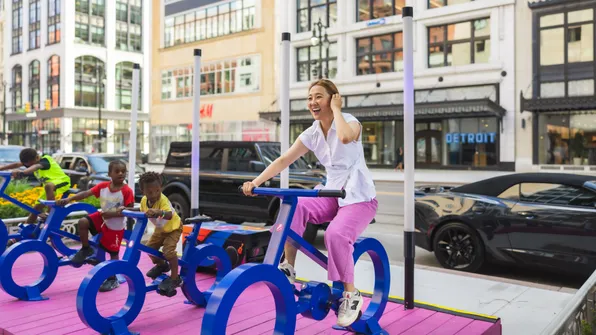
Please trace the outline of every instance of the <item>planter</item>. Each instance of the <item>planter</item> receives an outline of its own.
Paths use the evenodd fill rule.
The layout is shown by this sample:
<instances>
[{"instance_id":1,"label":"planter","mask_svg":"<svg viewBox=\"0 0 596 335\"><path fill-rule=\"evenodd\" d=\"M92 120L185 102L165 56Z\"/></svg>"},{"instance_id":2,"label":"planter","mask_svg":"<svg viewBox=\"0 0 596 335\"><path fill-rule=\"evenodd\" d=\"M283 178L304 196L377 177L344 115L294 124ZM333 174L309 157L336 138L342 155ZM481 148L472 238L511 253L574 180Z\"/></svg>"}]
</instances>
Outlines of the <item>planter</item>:
<instances>
[{"instance_id":1,"label":"planter","mask_svg":"<svg viewBox=\"0 0 596 335\"><path fill-rule=\"evenodd\" d=\"M579 157L574 157L573 160L573 165L582 165L583 158Z\"/></svg>"}]
</instances>

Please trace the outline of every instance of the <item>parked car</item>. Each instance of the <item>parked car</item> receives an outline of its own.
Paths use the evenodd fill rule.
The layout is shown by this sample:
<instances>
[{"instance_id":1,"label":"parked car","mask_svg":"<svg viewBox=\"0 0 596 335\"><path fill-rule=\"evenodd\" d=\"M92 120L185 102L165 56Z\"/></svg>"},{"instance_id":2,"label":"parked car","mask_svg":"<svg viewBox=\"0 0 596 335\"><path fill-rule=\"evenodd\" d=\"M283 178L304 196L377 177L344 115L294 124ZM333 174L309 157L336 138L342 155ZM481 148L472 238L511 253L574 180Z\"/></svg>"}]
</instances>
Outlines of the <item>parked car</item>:
<instances>
[{"instance_id":1,"label":"parked car","mask_svg":"<svg viewBox=\"0 0 596 335\"><path fill-rule=\"evenodd\" d=\"M557 173L518 173L488 179L456 187L418 188L415 205L416 246L433 252L441 265L446 268L472 272L476 272L486 263L493 262L554 270L563 273L589 274L596 270L596 177L592 176Z\"/></svg>"},{"instance_id":2,"label":"parked car","mask_svg":"<svg viewBox=\"0 0 596 335\"><path fill-rule=\"evenodd\" d=\"M120 154L110 154L72 153L60 154L56 155L55 160L65 171L71 177L71 185L77 185L79 189L84 190L88 189L105 180L109 180L108 173L108 167L110 162L114 160L122 160L128 164L128 156ZM138 177L146 170L137 164L135 168L135 201L140 202L142 196L138 182Z\"/></svg>"},{"instance_id":3,"label":"parked car","mask_svg":"<svg viewBox=\"0 0 596 335\"><path fill-rule=\"evenodd\" d=\"M269 225L274 223L279 209L279 199L275 197L247 197L239 193L238 189L244 182L252 180L280 155L280 142L249 142L204 141L200 145L199 209L201 214L207 215L215 219L237 224L245 222L265 222ZM167 195L173 206L182 218L190 216L191 180L191 142L172 142L163 170L164 182L163 192ZM290 166L289 188L311 189L326 182L326 174L322 171L312 169L302 157ZM303 236L312 241L321 227L310 225ZM279 187L281 178L275 177L261 186L263 187Z\"/></svg>"}]
</instances>

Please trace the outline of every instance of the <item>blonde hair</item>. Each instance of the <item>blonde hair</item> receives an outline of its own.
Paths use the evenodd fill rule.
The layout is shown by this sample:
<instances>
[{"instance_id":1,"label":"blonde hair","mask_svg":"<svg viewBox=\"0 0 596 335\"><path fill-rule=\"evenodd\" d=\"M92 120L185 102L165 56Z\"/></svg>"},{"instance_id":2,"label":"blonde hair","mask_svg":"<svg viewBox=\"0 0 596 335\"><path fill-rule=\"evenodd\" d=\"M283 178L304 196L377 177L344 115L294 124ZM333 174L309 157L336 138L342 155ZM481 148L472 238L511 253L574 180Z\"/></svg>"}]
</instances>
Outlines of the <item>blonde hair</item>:
<instances>
[{"instance_id":1,"label":"blonde hair","mask_svg":"<svg viewBox=\"0 0 596 335\"><path fill-rule=\"evenodd\" d=\"M329 95L331 95L339 93L339 92L335 84L331 81L327 79L320 79L310 84L308 91L310 92L311 88L318 85L319 86L323 87Z\"/></svg>"}]
</instances>

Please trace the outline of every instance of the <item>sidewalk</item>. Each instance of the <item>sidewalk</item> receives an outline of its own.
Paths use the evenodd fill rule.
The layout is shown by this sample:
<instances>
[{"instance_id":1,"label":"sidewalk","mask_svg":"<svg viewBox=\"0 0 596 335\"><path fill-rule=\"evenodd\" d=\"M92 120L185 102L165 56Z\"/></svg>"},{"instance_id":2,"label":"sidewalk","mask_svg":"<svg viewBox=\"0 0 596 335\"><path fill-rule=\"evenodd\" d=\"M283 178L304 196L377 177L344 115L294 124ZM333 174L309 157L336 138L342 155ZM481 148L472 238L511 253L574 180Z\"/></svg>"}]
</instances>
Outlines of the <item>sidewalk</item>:
<instances>
[{"instance_id":1,"label":"sidewalk","mask_svg":"<svg viewBox=\"0 0 596 335\"><path fill-rule=\"evenodd\" d=\"M427 183L450 184L464 184L474 182L493 177L510 174L515 172L486 171L452 170L415 170L414 177L416 183ZM404 172L396 171L392 169L370 169L371 172L375 181L396 182L404 182Z\"/></svg>"},{"instance_id":2,"label":"sidewalk","mask_svg":"<svg viewBox=\"0 0 596 335\"><path fill-rule=\"evenodd\" d=\"M514 173L514 172L485 171L453 170L416 170L414 175L416 183L460 184L465 184L493 177L503 175ZM392 169L370 169L371 172L375 181L384 182L404 182L404 172L395 171ZM163 165L153 164L145 164L144 167L149 171L161 172L163 168Z\"/></svg>"},{"instance_id":3,"label":"sidewalk","mask_svg":"<svg viewBox=\"0 0 596 335\"><path fill-rule=\"evenodd\" d=\"M564 291L558 291L531 284L521 285L464 275L428 270L423 267L416 266L414 278L415 283L414 296L416 301L433 304L474 313L496 316L500 318L503 326L503 334L520 334L527 335L540 334L557 314L561 312L566 305L574 296L574 292ZM299 252L297 256L296 265L297 277L322 282L328 282L326 271L306 256ZM374 270L371 262L363 259L356 263L355 270L355 285L362 291L372 292L374 283ZM402 266L391 265L391 284L390 295L404 297L404 270Z\"/></svg>"}]
</instances>

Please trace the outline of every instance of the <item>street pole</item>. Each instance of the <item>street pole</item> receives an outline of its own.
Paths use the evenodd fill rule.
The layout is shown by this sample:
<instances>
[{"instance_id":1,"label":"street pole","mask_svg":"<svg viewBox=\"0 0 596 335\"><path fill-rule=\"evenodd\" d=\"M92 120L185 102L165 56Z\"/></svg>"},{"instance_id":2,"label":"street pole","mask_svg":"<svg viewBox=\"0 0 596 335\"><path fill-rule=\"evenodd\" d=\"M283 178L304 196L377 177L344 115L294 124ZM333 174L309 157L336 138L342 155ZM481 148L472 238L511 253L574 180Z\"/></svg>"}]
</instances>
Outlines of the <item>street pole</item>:
<instances>
[{"instance_id":1,"label":"street pole","mask_svg":"<svg viewBox=\"0 0 596 335\"><path fill-rule=\"evenodd\" d=\"M192 125L191 165L191 211L190 216L195 217L199 215L199 188L200 166L200 103L201 81L201 61L202 53L201 49L194 49L194 81Z\"/></svg>"},{"instance_id":2,"label":"street pole","mask_svg":"<svg viewBox=\"0 0 596 335\"><path fill-rule=\"evenodd\" d=\"M132 93L131 118L131 131L129 143L129 158L128 181L129 185L133 191L133 195L134 197L135 183L136 164L137 150L137 129L138 107L139 97L140 75L140 67L138 63L133 64Z\"/></svg>"},{"instance_id":3,"label":"street pole","mask_svg":"<svg viewBox=\"0 0 596 335\"><path fill-rule=\"evenodd\" d=\"M98 108L99 106L98 113L98 136L99 140L98 145L98 152L101 153L102 151L102 135L101 137L102 131L101 133L102 127L101 128L102 118L102 112L101 108L102 102L100 98L101 94L101 91L103 83L102 79L103 75L100 75L100 72L99 67L96 72L98 77L97 80L97 94Z\"/></svg>"},{"instance_id":4,"label":"street pole","mask_svg":"<svg viewBox=\"0 0 596 335\"><path fill-rule=\"evenodd\" d=\"M407 5L403 9L402 13L403 23L403 48L404 70L403 83L404 87L403 91L404 99L404 159L405 170L404 181L404 305L405 309L414 309L414 263L415 255L414 232L415 209L414 188L414 163L414 88L413 59L413 7Z\"/></svg>"},{"instance_id":5,"label":"street pole","mask_svg":"<svg viewBox=\"0 0 596 335\"><path fill-rule=\"evenodd\" d=\"M289 150L289 121L290 117L289 113L290 109L289 98L290 76L290 38L291 34L288 32L283 32L282 35L281 56L280 79L281 84L280 91L280 95L281 137L281 153L284 154ZM281 173L281 179L280 188L289 188L289 168L285 168Z\"/></svg>"},{"instance_id":6,"label":"street pole","mask_svg":"<svg viewBox=\"0 0 596 335\"><path fill-rule=\"evenodd\" d=\"M8 145L7 136L7 128L6 123L7 125L6 118L6 109L7 111L6 104L6 83L5 81L1 84L3 84L3 106L2 110L3 126L3 145Z\"/></svg>"}]
</instances>

